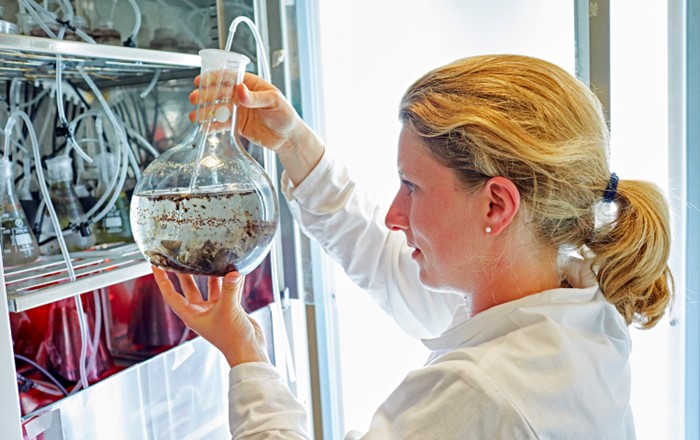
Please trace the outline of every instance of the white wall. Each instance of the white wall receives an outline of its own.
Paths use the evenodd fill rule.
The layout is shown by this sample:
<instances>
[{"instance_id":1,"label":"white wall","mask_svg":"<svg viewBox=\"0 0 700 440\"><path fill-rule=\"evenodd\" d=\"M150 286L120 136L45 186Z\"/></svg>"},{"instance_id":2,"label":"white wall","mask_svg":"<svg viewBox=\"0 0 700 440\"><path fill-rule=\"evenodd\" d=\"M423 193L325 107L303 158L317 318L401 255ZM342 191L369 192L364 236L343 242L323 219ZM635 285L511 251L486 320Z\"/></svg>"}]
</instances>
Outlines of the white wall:
<instances>
[{"instance_id":1,"label":"white wall","mask_svg":"<svg viewBox=\"0 0 700 440\"><path fill-rule=\"evenodd\" d=\"M334 155L347 164L357 181L374 192L387 208L398 186L395 155L399 129L397 114L399 100L407 87L428 70L462 57L488 53L515 53L536 56L549 60L573 72L575 64L573 2L557 0L503 0L499 2L454 0L357 0L341 2L320 1L325 116L327 145ZM346 429L365 430L374 411L408 371L421 366L427 355L426 349L418 342L407 337L336 268L335 275L339 314Z\"/></svg>"}]
</instances>

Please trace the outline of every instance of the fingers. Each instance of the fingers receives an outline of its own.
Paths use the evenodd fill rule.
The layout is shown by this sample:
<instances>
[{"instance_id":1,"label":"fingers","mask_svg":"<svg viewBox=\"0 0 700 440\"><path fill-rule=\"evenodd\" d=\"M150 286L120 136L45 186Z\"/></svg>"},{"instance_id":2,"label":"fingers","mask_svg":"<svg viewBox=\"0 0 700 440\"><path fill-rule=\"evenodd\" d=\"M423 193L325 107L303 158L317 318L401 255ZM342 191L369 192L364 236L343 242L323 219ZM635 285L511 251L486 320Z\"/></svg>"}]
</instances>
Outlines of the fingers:
<instances>
[{"instance_id":1,"label":"fingers","mask_svg":"<svg viewBox=\"0 0 700 440\"><path fill-rule=\"evenodd\" d=\"M167 272L152 265L152 271L156 282L166 303L167 303L178 316L181 316L188 304L186 299L181 296L174 287L168 276Z\"/></svg>"},{"instance_id":2,"label":"fingers","mask_svg":"<svg viewBox=\"0 0 700 440\"><path fill-rule=\"evenodd\" d=\"M279 90L275 86L264 80L260 77L254 74L246 72L244 76L243 82L250 90L255 91L259 91L270 90L275 91Z\"/></svg>"},{"instance_id":3,"label":"fingers","mask_svg":"<svg viewBox=\"0 0 700 440\"><path fill-rule=\"evenodd\" d=\"M209 277L208 282L208 300L213 302L217 302L220 298L221 286L221 277Z\"/></svg>"},{"instance_id":4,"label":"fingers","mask_svg":"<svg viewBox=\"0 0 700 440\"><path fill-rule=\"evenodd\" d=\"M243 83L237 85L236 92L237 101L241 106L251 108L270 108L278 106L281 99L283 99L281 94L275 90L269 90L257 92L252 91Z\"/></svg>"},{"instance_id":5,"label":"fingers","mask_svg":"<svg viewBox=\"0 0 700 440\"><path fill-rule=\"evenodd\" d=\"M230 272L224 277L221 292L221 301L232 308L240 305L244 281L245 277L237 272Z\"/></svg>"},{"instance_id":6,"label":"fingers","mask_svg":"<svg viewBox=\"0 0 700 440\"><path fill-rule=\"evenodd\" d=\"M183 274L177 273L176 275L179 281L185 297L189 303L197 304L203 302L203 298L201 293L195 281L193 276L188 274Z\"/></svg>"}]
</instances>

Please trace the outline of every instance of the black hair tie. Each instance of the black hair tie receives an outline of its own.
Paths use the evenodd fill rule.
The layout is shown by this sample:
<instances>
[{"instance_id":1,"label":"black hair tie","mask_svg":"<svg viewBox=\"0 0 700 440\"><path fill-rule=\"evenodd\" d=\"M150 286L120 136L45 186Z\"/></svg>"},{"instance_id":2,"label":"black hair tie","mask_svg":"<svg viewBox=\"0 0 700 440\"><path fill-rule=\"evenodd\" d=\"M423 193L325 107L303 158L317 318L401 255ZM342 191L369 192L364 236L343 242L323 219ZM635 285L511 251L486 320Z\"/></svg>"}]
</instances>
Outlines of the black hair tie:
<instances>
[{"instance_id":1,"label":"black hair tie","mask_svg":"<svg viewBox=\"0 0 700 440\"><path fill-rule=\"evenodd\" d=\"M603 196L603 203L610 203L614 201L616 194L619 179L615 172L612 172L608 184Z\"/></svg>"}]
</instances>

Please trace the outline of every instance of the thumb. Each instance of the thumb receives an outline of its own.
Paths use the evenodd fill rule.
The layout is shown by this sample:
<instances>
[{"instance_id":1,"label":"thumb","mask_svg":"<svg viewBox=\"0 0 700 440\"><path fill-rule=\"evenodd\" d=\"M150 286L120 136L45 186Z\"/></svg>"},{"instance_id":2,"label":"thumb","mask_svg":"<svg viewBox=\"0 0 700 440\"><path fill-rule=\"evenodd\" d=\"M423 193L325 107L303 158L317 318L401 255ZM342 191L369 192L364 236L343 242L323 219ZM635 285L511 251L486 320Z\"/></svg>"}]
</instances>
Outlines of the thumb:
<instances>
[{"instance_id":1,"label":"thumb","mask_svg":"<svg viewBox=\"0 0 700 440\"><path fill-rule=\"evenodd\" d=\"M236 90L238 100L238 104L248 108L270 108L275 106L279 97L275 91L269 90L254 92L249 89L244 83L239 83Z\"/></svg>"},{"instance_id":2,"label":"thumb","mask_svg":"<svg viewBox=\"0 0 700 440\"><path fill-rule=\"evenodd\" d=\"M221 301L230 306L236 306L240 305L245 277L236 271L226 274L223 280L221 294Z\"/></svg>"}]
</instances>

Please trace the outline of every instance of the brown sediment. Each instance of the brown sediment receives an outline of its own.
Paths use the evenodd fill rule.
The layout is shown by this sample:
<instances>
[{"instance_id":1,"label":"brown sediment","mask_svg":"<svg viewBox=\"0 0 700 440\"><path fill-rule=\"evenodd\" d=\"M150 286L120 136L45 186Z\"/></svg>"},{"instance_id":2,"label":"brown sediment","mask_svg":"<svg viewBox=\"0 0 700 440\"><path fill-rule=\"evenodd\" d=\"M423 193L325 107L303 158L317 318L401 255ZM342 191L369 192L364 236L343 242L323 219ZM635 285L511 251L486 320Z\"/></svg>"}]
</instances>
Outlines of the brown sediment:
<instances>
[{"instance_id":1,"label":"brown sediment","mask_svg":"<svg viewBox=\"0 0 700 440\"><path fill-rule=\"evenodd\" d=\"M259 200L252 203L239 200L249 198L259 198L259 194L254 191L204 194L200 193L176 194L165 194L143 197L151 207L140 210L139 226L146 236L141 245L144 253L152 264L167 270L198 275L222 276L231 271L249 270L253 262L266 252L276 232L277 220L263 220L259 218L260 214Z\"/></svg>"},{"instance_id":2,"label":"brown sediment","mask_svg":"<svg viewBox=\"0 0 700 440\"><path fill-rule=\"evenodd\" d=\"M238 270L248 264L246 260L253 254L255 250L265 246L270 242L276 230L276 222L248 221L245 226L245 234L235 246L231 247L207 239L199 249L183 249L182 243L176 240L161 240L159 246L143 251L151 263L166 270L198 275L217 276L222 276L234 270Z\"/></svg>"}]
</instances>

